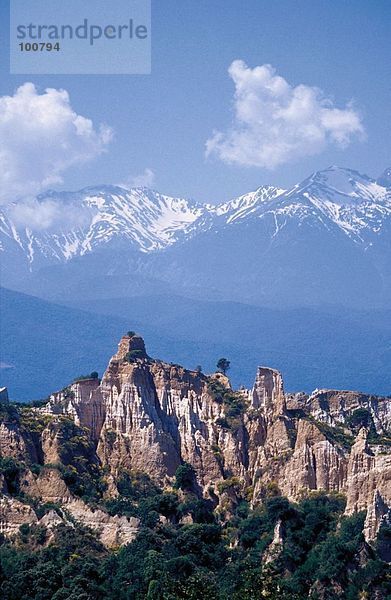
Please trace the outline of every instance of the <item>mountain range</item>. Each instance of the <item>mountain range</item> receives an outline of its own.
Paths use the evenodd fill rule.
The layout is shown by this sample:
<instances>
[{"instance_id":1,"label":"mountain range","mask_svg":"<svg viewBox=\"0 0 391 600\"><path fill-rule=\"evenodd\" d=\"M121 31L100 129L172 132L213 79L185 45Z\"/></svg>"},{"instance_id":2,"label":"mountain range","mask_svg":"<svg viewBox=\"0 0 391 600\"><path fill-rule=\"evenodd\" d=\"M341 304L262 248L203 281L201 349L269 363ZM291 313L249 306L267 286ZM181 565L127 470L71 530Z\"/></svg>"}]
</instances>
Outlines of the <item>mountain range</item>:
<instances>
[{"instance_id":1,"label":"mountain range","mask_svg":"<svg viewBox=\"0 0 391 600\"><path fill-rule=\"evenodd\" d=\"M4 286L54 300L101 298L150 294L177 294L194 298L236 301L265 306L295 306L329 304L366 308L389 306L391 294L391 181L389 169L377 181L352 170L332 166L311 176L287 190L267 185L222 204L202 204L181 198L174 198L146 188L127 189L116 186L90 187L78 192L49 192L36 198L37 205L65 207L69 213L80 214L76 222L43 228L20 225L15 203L4 206L0 215L2 282Z\"/></svg>"}]
</instances>

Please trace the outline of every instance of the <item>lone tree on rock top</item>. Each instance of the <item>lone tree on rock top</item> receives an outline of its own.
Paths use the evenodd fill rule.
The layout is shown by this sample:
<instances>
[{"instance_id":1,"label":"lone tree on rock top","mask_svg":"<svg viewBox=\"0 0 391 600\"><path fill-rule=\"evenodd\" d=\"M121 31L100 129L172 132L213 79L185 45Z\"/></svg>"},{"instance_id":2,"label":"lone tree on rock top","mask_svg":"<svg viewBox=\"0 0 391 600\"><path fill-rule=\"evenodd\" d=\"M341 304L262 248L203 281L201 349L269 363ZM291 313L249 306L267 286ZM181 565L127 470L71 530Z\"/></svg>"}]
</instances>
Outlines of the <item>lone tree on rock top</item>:
<instances>
[{"instance_id":1,"label":"lone tree on rock top","mask_svg":"<svg viewBox=\"0 0 391 600\"><path fill-rule=\"evenodd\" d=\"M225 358L220 358L217 363L217 370L221 372L225 375L228 370L229 370L230 366L230 361Z\"/></svg>"}]
</instances>

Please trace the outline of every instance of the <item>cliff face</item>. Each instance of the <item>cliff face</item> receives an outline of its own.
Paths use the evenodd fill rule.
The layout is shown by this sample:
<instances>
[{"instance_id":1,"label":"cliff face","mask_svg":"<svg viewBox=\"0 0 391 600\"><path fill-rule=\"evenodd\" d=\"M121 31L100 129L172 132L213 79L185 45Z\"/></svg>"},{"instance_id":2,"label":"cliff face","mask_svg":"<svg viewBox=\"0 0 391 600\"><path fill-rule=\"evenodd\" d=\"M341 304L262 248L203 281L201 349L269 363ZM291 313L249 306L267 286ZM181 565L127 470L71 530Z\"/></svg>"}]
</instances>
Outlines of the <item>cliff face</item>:
<instances>
[{"instance_id":1,"label":"cliff face","mask_svg":"<svg viewBox=\"0 0 391 600\"><path fill-rule=\"evenodd\" d=\"M317 420L327 423L332 426L336 426L348 423L349 419L356 410L366 410L370 415L376 432L380 434L390 432L391 428L391 403L390 399L380 399L376 396L363 394L358 392L347 391L323 390L316 390L312 395L305 399L305 409Z\"/></svg>"},{"instance_id":2,"label":"cliff face","mask_svg":"<svg viewBox=\"0 0 391 600\"><path fill-rule=\"evenodd\" d=\"M29 457L29 461L47 464L70 462L64 453L65 434L56 425L65 415L89 437L89 447L83 449L85 461L106 473L106 495L113 498L117 493L117 483L123 472L144 472L161 486L169 486L179 465L185 462L191 464L196 472L196 492L221 506L228 496L233 503L238 495L244 494L254 505L262 501L266 487L275 486L290 499L295 500L308 489L344 493L347 498L346 513L364 510L367 514L365 533L368 540L373 539L382 522L390 518L391 494L390 400L354 392L316 391L310 396L303 394L285 395L281 374L271 368L259 367L252 390L233 391L227 378L221 374L211 376L148 358L142 338L133 334L122 337L117 353L113 356L101 381L94 379L81 380L53 395L43 408L35 409L37 417L50 419L35 440L16 425L3 423L0 428L0 456ZM25 476L30 495L59 500L71 506L75 499L63 482L48 482L53 475L46 469L44 474ZM122 540L119 531L125 524L110 524Z\"/></svg>"},{"instance_id":3,"label":"cliff face","mask_svg":"<svg viewBox=\"0 0 391 600\"><path fill-rule=\"evenodd\" d=\"M51 395L47 409L43 412L55 415L64 415L72 417L77 425L88 428L90 436L94 439L98 439L104 420L104 410L99 385L99 378L81 380L76 382L64 389Z\"/></svg>"}]
</instances>

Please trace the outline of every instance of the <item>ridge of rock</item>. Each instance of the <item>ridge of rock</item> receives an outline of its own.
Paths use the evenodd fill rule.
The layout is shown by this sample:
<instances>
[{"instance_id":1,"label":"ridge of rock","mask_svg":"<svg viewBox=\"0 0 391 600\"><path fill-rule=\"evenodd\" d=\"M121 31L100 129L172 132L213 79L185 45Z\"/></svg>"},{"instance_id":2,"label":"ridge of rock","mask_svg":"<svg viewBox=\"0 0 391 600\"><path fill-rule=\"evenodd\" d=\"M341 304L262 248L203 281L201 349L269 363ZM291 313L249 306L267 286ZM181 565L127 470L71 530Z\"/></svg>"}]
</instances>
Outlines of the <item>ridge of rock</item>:
<instances>
[{"instance_id":1,"label":"ridge of rock","mask_svg":"<svg viewBox=\"0 0 391 600\"><path fill-rule=\"evenodd\" d=\"M172 487L177 467L187 463L193 467L195 475L195 493L212 501L217 508L229 499L234 502L237 490L245 491L253 506L261 502L266 486L274 486L294 502L305 492L322 491L347 495L346 514L364 510L367 514L365 533L367 540L373 540L381 524L388 519L391 500L390 399L348 391L317 390L312 394L285 394L281 373L274 369L259 366L252 390L232 390L228 378L219 373L208 375L148 357L142 337L130 332L122 338L101 380L95 379L79 379L63 390L52 395L45 406L31 410L31 418L49 419L39 434L29 432L18 424L4 419L0 426L0 456L9 456L32 463L40 463L46 467L38 476L28 472L23 480L30 496L71 505L77 500L50 466L66 461L66 433L62 429L64 420L85 432L90 441L79 449L85 460L106 472L107 497L116 497L118 480L123 473L145 473L162 487ZM127 537L119 532L126 524L109 521L108 544Z\"/></svg>"}]
</instances>

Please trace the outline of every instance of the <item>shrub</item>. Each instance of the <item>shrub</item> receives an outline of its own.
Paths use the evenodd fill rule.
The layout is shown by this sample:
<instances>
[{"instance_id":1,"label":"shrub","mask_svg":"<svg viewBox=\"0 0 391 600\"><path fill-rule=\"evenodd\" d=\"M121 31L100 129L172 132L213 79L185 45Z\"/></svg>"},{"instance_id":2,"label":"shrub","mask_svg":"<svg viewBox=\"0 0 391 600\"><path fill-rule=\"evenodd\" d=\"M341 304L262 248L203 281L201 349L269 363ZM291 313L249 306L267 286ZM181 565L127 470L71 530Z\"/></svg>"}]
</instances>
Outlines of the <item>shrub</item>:
<instances>
[{"instance_id":1,"label":"shrub","mask_svg":"<svg viewBox=\"0 0 391 600\"><path fill-rule=\"evenodd\" d=\"M178 489L187 490L192 489L195 483L195 471L193 467L189 463L185 463L177 467L175 474L175 487Z\"/></svg>"},{"instance_id":2,"label":"shrub","mask_svg":"<svg viewBox=\"0 0 391 600\"><path fill-rule=\"evenodd\" d=\"M83 429L79 427L69 418L63 417L57 425L62 441L60 451L61 464L59 468L62 477L73 493L87 501L96 501L100 499L107 486L102 475L102 470L94 454L93 444L87 436L87 432Z\"/></svg>"},{"instance_id":3,"label":"shrub","mask_svg":"<svg viewBox=\"0 0 391 600\"><path fill-rule=\"evenodd\" d=\"M276 497L281 495L278 485L275 481L271 481L269 482L261 485L260 487L259 494L258 492L259 496L262 500L264 500L268 498Z\"/></svg>"},{"instance_id":4,"label":"shrub","mask_svg":"<svg viewBox=\"0 0 391 600\"><path fill-rule=\"evenodd\" d=\"M70 400L75 398L75 392L69 387L65 387L63 391L64 399L70 399Z\"/></svg>"},{"instance_id":5,"label":"shrub","mask_svg":"<svg viewBox=\"0 0 391 600\"><path fill-rule=\"evenodd\" d=\"M221 481L217 483L217 488L220 494L229 489L234 489L239 487L240 483L239 479L236 477L232 477Z\"/></svg>"},{"instance_id":6,"label":"shrub","mask_svg":"<svg viewBox=\"0 0 391 600\"><path fill-rule=\"evenodd\" d=\"M105 429L104 432L104 436L107 443L111 446L115 443L117 436L116 432L112 429Z\"/></svg>"},{"instance_id":7,"label":"shrub","mask_svg":"<svg viewBox=\"0 0 391 600\"><path fill-rule=\"evenodd\" d=\"M99 375L97 371L94 371L89 374L85 375L81 375L75 378L75 379L72 381L76 383L80 381L92 379L99 379Z\"/></svg>"},{"instance_id":8,"label":"shrub","mask_svg":"<svg viewBox=\"0 0 391 600\"><path fill-rule=\"evenodd\" d=\"M136 500L152 496L156 496L160 491L147 474L139 472L132 472L130 473L123 473L118 482L117 486L119 494L125 498L130 498Z\"/></svg>"},{"instance_id":9,"label":"shrub","mask_svg":"<svg viewBox=\"0 0 391 600\"><path fill-rule=\"evenodd\" d=\"M6 402L0 402L0 420L9 423L19 423L19 413L18 409L14 404Z\"/></svg>"},{"instance_id":10,"label":"shrub","mask_svg":"<svg viewBox=\"0 0 391 600\"><path fill-rule=\"evenodd\" d=\"M349 428L350 428L357 433L360 428L363 427L370 428L372 424L372 418L369 410L362 408L357 408L352 414L347 417L346 422Z\"/></svg>"},{"instance_id":11,"label":"shrub","mask_svg":"<svg viewBox=\"0 0 391 600\"><path fill-rule=\"evenodd\" d=\"M43 465L42 465L38 463L33 463L30 465L30 469L33 474L38 475L39 475L43 468Z\"/></svg>"},{"instance_id":12,"label":"shrub","mask_svg":"<svg viewBox=\"0 0 391 600\"><path fill-rule=\"evenodd\" d=\"M54 418L50 415L46 415L40 414L28 408L22 407L20 414L20 423L23 427L25 429L31 433L36 433L41 434L42 432L52 420Z\"/></svg>"},{"instance_id":13,"label":"shrub","mask_svg":"<svg viewBox=\"0 0 391 600\"><path fill-rule=\"evenodd\" d=\"M3 474L8 490L11 495L16 495L19 491L19 481L21 473L24 467L19 461L12 457L0 457L0 473Z\"/></svg>"},{"instance_id":14,"label":"shrub","mask_svg":"<svg viewBox=\"0 0 391 600\"><path fill-rule=\"evenodd\" d=\"M142 524L134 541L113 552L104 548L90 531L75 522L72 527L61 525L54 529L52 542L46 547L45 531L38 525L22 525L16 544L0 540L1 596L9 600L50 599L63 600L90 599L122 600L126 598L158 600L168 599L249 600L271 599L296 600L313 597L317 581L328 599L345 598L349 600L390 597L389 565L380 559L375 549L364 548L362 531L364 514L341 518L343 503L340 497L318 493L309 495L296 505L283 498L268 499L263 506L253 510L241 502L232 520L222 526L216 522L204 522L213 517L212 505L187 494L186 503L178 508L176 494L160 494L139 500L123 499L137 510L142 519ZM282 546L276 560L266 564L265 553L273 538L273 531L278 520L282 522ZM188 525L176 524L175 517L190 513L201 521ZM390 530L383 527L378 537L389 545ZM174 515L169 525L161 524L159 514ZM118 498L109 502L121 502Z\"/></svg>"},{"instance_id":15,"label":"shrub","mask_svg":"<svg viewBox=\"0 0 391 600\"><path fill-rule=\"evenodd\" d=\"M139 349L135 349L126 353L124 360L128 362L134 362L135 360L145 358L145 354L143 350Z\"/></svg>"},{"instance_id":16,"label":"shrub","mask_svg":"<svg viewBox=\"0 0 391 600\"><path fill-rule=\"evenodd\" d=\"M46 405L48 401L48 398L45 399L37 400L30 401L25 403L23 403L23 407L26 408L38 408L42 407Z\"/></svg>"},{"instance_id":17,"label":"shrub","mask_svg":"<svg viewBox=\"0 0 391 600\"><path fill-rule=\"evenodd\" d=\"M336 426L333 427L323 422L315 420L311 417L306 417L306 419L314 423L316 426L325 436L331 443L334 443L339 445L346 450L350 450L350 449L354 443L354 437L350 434L345 431L342 427Z\"/></svg>"},{"instance_id":18,"label":"shrub","mask_svg":"<svg viewBox=\"0 0 391 600\"><path fill-rule=\"evenodd\" d=\"M213 380L209 380L207 388L209 393L215 401L222 404L224 400L224 395L227 391L227 390L219 381L215 380L211 379Z\"/></svg>"},{"instance_id":19,"label":"shrub","mask_svg":"<svg viewBox=\"0 0 391 600\"><path fill-rule=\"evenodd\" d=\"M241 426L241 417L244 413L246 409L246 404L243 394L239 392L234 392L230 389L226 387L218 381L214 380L210 380L208 383L208 392L216 402L224 405L224 410L225 414L223 418L219 418L216 420L216 424L225 429L231 429L235 431Z\"/></svg>"}]
</instances>

